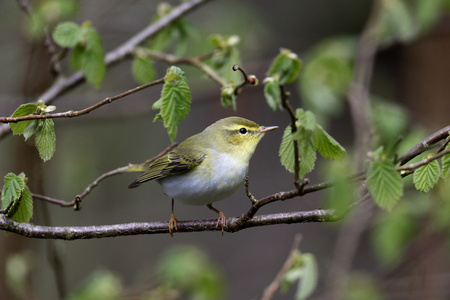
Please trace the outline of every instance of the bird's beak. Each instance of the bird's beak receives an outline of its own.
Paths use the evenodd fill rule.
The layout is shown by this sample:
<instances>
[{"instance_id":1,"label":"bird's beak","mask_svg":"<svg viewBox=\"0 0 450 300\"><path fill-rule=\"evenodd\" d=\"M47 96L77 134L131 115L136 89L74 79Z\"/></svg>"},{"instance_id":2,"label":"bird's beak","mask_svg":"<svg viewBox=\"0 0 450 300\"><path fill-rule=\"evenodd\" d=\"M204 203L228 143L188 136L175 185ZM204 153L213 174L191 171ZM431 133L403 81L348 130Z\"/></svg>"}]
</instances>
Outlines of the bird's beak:
<instances>
[{"instance_id":1,"label":"bird's beak","mask_svg":"<svg viewBox=\"0 0 450 300\"><path fill-rule=\"evenodd\" d=\"M280 128L277 126L268 126L270 127L261 126L260 129L260 133L264 133Z\"/></svg>"}]
</instances>

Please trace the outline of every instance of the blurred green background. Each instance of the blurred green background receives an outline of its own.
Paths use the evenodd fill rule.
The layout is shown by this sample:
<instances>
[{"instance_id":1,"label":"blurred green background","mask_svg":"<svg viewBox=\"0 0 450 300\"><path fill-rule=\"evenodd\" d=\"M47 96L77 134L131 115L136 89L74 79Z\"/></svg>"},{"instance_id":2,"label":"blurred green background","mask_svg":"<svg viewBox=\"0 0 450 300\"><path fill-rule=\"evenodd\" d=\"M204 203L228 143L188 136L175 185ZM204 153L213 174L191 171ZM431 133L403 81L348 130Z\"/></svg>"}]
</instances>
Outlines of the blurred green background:
<instances>
[{"instance_id":1,"label":"blurred green background","mask_svg":"<svg viewBox=\"0 0 450 300\"><path fill-rule=\"evenodd\" d=\"M186 257L212 268L213 277L221 279L224 299L257 299L273 279L288 255L295 235L301 233L301 252L315 254L319 268L319 286L315 295L319 296L329 281L327 277L340 224L313 223L259 227L222 235L218 232L140 236L74 241L69 242L28 239L12 234L0 234L0 299L60 299L53 265L60 265L61 271L56 273L69 294L75 293L94 273L110 271L117 277L101 277L106 281L132 299L141 291L156 289L164 276L156 274L165 254L180 251L198 258ZM11 134L0 141L0 178L9 172L26 172L33 192L69 201L102 173L132 163L140 163L162 151L171 143L161 122L152 123L155 113L150 107L160 96L160 87L153 87L117 101L79 118L55 120L57 143L55 156L49 161L42 164L33 144ZM292 49L307 64L318 44L335 37L352 36L357 40L369 17L373 1L357 0L287 1L210 1L185 17L195 32L185 55L198 55L209 51L208 38L213 34L240 35L241 66L261 80L280 48ZM391 113L400 106L404 131L420 128L412 145L428 134L449 124L450 20L447 11L434 15L429 29L412 38L388 43L377 53L371 90L395 106L379 105L380 114ZM136 174L124 174L106 180L83 201L81 211L44 204L36 199L33 223L59 226L92 225L169 220L170 202L156 183L149 183L137 189L126 189ZM0 116L10 115L22 103L34 101L51 83L47 54L41 39L31 39L29 19L15 1L1 1L0 6ZM232 115L246 117L262 125L278 125L282 129L290 123L285 111L273 112L265 103L262 85L244 88L237 100L237 111L220 106L220 88L191 66L181 66L186 73L192 93L191 113L180 125L177 141L199 132L218 119ZM80 24L88 19L99 30L106 52L118 46L152 21L158 1L92 1L78 1L75 13L65 17ZM413 230L407 225L407 243L413 242L412 237L423 235L430 239L415 239L416 249L432 241L434 246L423 254L431 259L420 260L409 275L423 274L419 266L422 262L430 277L423 278L423 299L447 299L450 280L448 253L442 233L433 231L430 237L420 230L428 224L427 216L419 216ZM279 163L278 151L283 129L265 135L250 164L250 189L257 198L293 188L292 177ZM99 90L84 84L59 97L54 103L58 112L81 109L138 85L131 76L131 59L110 67ZM372 231L384 216L380 213L372 217L376 222L366 228L353 258L353 269L379 278L384 269L373 244ZM353 142L353 130L347 105L343 96L342 103L327 120L329 133L349 150ZM263 207L260 214L325 208L325 192L320 192ZM239 216L251 206L243 188L233 196L215 205L228 216ZM186 206L179 203L174 207L180 220L209 219L215 217L207 208ZM407 276L397 283L403 292L390 293L387 285L386 299L408 299L414 280ZM312 106L300 94L296 84L289 86L292 95L290 100L294 107ZM320 172L324 162L322 158L313 173L307 175L312 183L326 180ZM293 299L295 288L285 294L277 293L273 299ZM157 62L158 78L163 76L168 65ZM180 299L208 299L187 294ZM428 197L404 199L423 203ZM30 1L34 8L47 1ZM19 292L10 287L15 285L26 286ZM11 271L16 277L17 283L11 282ZM64 73L71 74L68 66L64 65ZM377 246L383 248L384 240L379 240ZM56 257L61 260L57 264L51 261ZM406 223L413 217L407 213Z\"/></svg>"}]
</instances>

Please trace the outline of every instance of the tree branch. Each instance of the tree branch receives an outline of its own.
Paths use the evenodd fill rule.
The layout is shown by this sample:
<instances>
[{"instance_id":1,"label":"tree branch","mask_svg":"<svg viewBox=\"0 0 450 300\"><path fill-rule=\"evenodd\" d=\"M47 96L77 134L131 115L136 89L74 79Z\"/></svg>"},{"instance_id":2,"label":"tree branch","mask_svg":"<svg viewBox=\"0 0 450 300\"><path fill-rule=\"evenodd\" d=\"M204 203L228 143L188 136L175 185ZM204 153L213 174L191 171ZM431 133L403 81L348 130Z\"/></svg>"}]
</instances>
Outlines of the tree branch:
<instances>
[{"instance_id":1,"label":"tree branch","mask_svg":"<svg viewBox=\"0 0 450 300\"><path fill-rule=\"evenodd\" d=\"M428 150L437 143L450 137L450 125L441 129L429 136L402 155L398 159L401 166L405 164L411 160L415 157Z\"/></svg>"},{"instance_id":2,"label":"tree branch","mask_svg":"<svg viewBox=\"0 0 450 300\"><path fill-rule=\"evenodd\" d=\"M17 222L0 215L0 229L18 234L29 238L52 239L71 240L101 238L147 234L154 234L169 233L169 222L152 222L128 223L111 225L91 226L66 226L62 227L52 226L43 226ZM282 224L318 222L333 222L339 220L334 214L333 210L325 210L317 209L317 210L282 213L257 216L247 222L243 223L237 217L227 218L224 230L230 233L253 227ZM177 232L221 231L223 229L216 226L217 220L203 220L181 221L177 222Z\"/></svg>"},{"instance_id":3,"label":"tree branch","mask_svg":"<svg viewBox=\"0 0 450 300\"><path fill-rule=\"evenodd\" d=\"M0 122L7 123L13 123L22 121L26 120L58 118L68 118L77 117L88 113L106 104L112 103L114 101L125 97L142 90L148 87L164 83L164 78L162 78L157 80L147 83L132 89L114 96L105 98L105 99L91 106L81 110L77 111L69 111L60 113L48 114L31 114L26 116L16 117L0 117Z\"/></svg>"},{"instance_id":4,"label":"tree branch","mask_svg":"<svg viewBox=\"0 0 450 300\"><path fill-rule=\"evenodd\" d=\"M176 20L211 0L192 0L188 2L183 2L166 15L157 21L151 24L122 44L105 55L105 62L108 67L124 59L131 54L134 48L147 39L153 36ZM66 78L61 76L56 80L52 86L47 89L38 99L42 100L45 104L49 104L61 95L85 81L85 77L83 73L79 71ZM8 125L0 125L0 138L11 132Z\"/></svg>"},{"instance_id":5,"label":"tree branch","mask_svg":"<svg viewBox=\"0 0 450 300\"><path fill-rule=\"evenodd\" d=\"M73 201L67 202L49 197L32 193L33 198L41 200L64 207L72 207L76 210L81 210L81 203L82 199L86 197L100 182L109 177L120 174L126 172L139 172L144 171L146 165L147 166L157 159L164 155L179 144L175 142L156 156L148 160L141 164L129 164L128 166L120 167L111 171L102 174L89 185L85 189L81 194L77 195Z\"/></svg>"},{"instance_id":6,"label":"tree branch","mask_svg":"<svg viewBox=\"0 0 450 300\"><path fill-rule=\"evenodd\" d=\"M225 86L229 83L225 80L210 67L202 62L204 60L210 57L213 54L209 54L196 57L188 58L184 57L180 58L172 54L164 53L157 51L147 49L138 47L133 51L137 54L157 60L165 62L169 64L186 64L194 66L199 69L203 72L215 82L221 86Z\"/></svg>"},{"instance_id":7,"label":"tree branch","mask_svg":"<svg viewBox=\"0 0 450 300\"><path fill-rule=\"evenodd\" d=\"M294 241L289 254L281 269L277 274L273 281L265 289L261 300L271 300L278 289L282 283L283 278L286 273L292 266L295 262L295 259L299 252L299 245L301 240L301 236L302 235L298 234L294 237Z\"/></svg>"}]
</instances>

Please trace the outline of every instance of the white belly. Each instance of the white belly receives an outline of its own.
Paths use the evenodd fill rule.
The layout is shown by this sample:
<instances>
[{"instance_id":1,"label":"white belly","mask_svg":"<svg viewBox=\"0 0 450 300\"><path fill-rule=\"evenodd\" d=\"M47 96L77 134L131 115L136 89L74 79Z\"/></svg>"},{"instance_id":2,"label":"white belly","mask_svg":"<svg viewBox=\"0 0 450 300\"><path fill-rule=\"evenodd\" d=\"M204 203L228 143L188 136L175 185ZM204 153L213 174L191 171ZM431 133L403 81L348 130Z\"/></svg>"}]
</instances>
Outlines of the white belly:
<instances>
[{"instance_id":1,"label":"white belly","mask_svg":"<svg viewBox=\"0 0 450 300\"><path fill-rule=\"evenodd\" d=\"M233 194L243 183L248 170L248 163L244 163L239 159L237 159L228 154L221 154L221 157L217 160L221 163L213 163L214 168L203 162L203 163L184 174L164 178L159 180L165 194L173 199L189 205L206 205L226 198Z\"/></svg>"}]
</instances>

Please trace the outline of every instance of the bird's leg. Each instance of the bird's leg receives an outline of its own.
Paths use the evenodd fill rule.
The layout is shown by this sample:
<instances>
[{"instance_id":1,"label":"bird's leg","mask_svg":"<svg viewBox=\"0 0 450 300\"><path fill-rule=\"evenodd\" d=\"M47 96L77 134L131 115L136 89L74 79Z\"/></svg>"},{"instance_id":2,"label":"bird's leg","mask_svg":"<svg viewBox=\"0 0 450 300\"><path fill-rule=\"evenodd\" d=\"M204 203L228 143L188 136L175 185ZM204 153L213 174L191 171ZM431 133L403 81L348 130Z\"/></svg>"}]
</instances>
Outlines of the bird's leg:
<instances>
[{"instance_id":1,"label":"bird's leg","mask_svg":"<svg viewBox=\"0 0 450 300\"><path fill-rule=\"evenodd\" d=\"M207 207L211 210L212 210L218 214L218 218L216 226L217 229L219 226L219 224L221 224L222 234L223 235L225 223L226 223L226 218L224 214L212 206L212 204L208 204Z\"/></svg>"},{"instance_id":2,"label":"bird's leg","mask_svg":"<svg viewBox=\"0 0 450 300\"><path fill-rule=\"evenodd\" d=\"M256 200L254 196L253 196L249 190L249 178L247 175L245 178L245 189L247 196L251 201L253 205L257 204L258 200Z\"/></svg>"},{"instance_id":3,"label":"bird's leg","mask_svg":"<svg viewBox=\"0 0 450 300\"><path fill-rule=\"evenodd\" d=\"M177 227L177 220L174 214L174 199L172 199L172 209L171 216L169 222L169 232L172 237L173 237L173 229L178 230Z\"/></svg>"}]
</instances>

